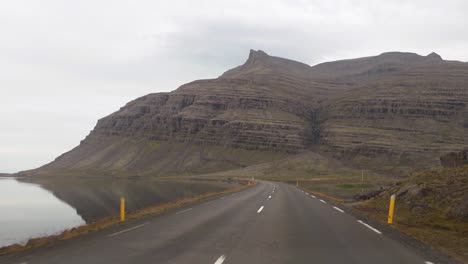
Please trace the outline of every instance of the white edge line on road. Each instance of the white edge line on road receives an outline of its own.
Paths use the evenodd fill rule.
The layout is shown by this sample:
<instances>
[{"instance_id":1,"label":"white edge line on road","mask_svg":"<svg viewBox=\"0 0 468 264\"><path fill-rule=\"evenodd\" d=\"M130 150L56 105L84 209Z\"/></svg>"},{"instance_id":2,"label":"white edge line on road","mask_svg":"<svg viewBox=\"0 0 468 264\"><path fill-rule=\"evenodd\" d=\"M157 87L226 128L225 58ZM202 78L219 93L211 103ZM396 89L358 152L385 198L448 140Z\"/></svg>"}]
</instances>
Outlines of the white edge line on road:
<instances>
[{"instance_id":1,"label":"white edge line on road","mask_svg":"<svg viewBox=\"0 0 468 264\"><path fill-rule=\"evenodd\" d=\"M258 209L257 213L260 213L264 208L264 206L262 206Z\"/></svg>"},{"instance_id":2,"label":"white edge line on road","mask_svg":"<svg viewBox=\"0 0 468 264\"><path fill-rule=\"evenodd\" d=\"M221 255L216 261L214 264L222 264L226 258L224 255Z\"/></svg>"},{"instance_id":3,"label":"white edge line on road","mask_svg":"<svg viewBox=\"0 0 468 264\"><path fill-rule=\"evenodd\" d=\"M341 209L337 207L333 206L334 209L342 213L344 213L344 210Z\"/></svg>"},{"instance_id":4,"label":"white edge line on road","mask_svg":"<svg viewBox=\"0 0 468 264\"><path fill-rule=\"evenodd\" d=\"M130 228L114 233L107 236L110 237L118 235L132 230L145 226L145 225L149 223L147 222L148 223L144 223Z\"/></svg>"},{"instance_id":5,"label":"white edge line on road","mask_svg":"<svg viewBox=\"0 0 468 264\"><path fill-rule=\"evenodd\" d=\"M191 210L194 208L189 208L184 210L183 210L176 213L176 214L180 214Z\"/></svg>"},{"instance_id":6,"label":"white edge line on road","mask_svg":"<svg viewBox=\"0 0 468 264\"><path fill-rule=\"evenodd\" d=\"M327 202L321 199L320 198L320 202L324 203L328 203Z\"/></svg>"},{"instance_id":7,"label":"white edge line on road","mask_svg":"<svg viewBox=\"0 0 468 264\"><path fill-rule=\"evenodd\" d=\"M370 229L375 232L379 234L382 234L382 232L376 229L360 220L358 220L358 222Z\"/></svg>"}]
</instances>

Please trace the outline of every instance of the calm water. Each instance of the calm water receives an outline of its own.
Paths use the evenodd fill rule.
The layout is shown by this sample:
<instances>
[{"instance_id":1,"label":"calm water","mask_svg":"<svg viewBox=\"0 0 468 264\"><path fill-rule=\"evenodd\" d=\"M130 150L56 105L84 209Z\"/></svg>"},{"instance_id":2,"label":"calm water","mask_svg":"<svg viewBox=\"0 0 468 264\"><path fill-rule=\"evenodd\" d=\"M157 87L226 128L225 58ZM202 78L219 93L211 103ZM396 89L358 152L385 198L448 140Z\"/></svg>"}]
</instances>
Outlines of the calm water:
<instances>
[{"instance_id":1,"label":"calm water","mask_svg":"<svg viewBox=\"0 0 468 264\"><path fill-rule=\"evenodd\" d=\"M120 197L124 197L126 201L126 210L130 212L182 198L194 196L204 193L221 191L233 186L233 183L219 182L193 181L171 181L106 179L101 178L89 179L46 179L37 180L33 183L24 181L24 179L0 178L0 247L17 243L25 243L30 238L41 237L59 233L64 230L97 220L104 217L119 215Z\"/></svg>"},{"instance_id":2,"label":"calm water","mask_svg":"<svg viewBox=\"0 0 468 264\"><path fill-rule=\"evenodd\" d=\"M0 178L0 247L18 243L25 243L29 238L33 238L60 233L63 230L84 224L85 222L75 209L64 202L58 199L50 192L42 188L38 185L29 183L22 183L12 178Z\"/></svg>"}]
</instances>

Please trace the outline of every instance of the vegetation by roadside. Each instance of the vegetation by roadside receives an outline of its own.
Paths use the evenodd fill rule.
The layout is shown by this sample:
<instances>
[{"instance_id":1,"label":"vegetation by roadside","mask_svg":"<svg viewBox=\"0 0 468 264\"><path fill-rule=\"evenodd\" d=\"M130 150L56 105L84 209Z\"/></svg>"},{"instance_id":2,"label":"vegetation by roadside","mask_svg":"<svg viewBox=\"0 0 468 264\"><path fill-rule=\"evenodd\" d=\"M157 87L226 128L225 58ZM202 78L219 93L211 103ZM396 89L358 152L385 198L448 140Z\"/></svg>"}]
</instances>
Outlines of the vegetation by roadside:
<instances>
[{"instance_id":1,"label":"vegetation by roadside","mask_svg":"<svg viewBox=\"0 0 468 264\"><path fill-rule=\"evenodd\" d=\"M458 168L450 168L429 170L413 173L408 180L399 183L378 194L375 198L356 204L353 208L366 215L386 223L388 212L388 202L390 195L397 194L394 222L394 227L426 243L458 257L468 263L468 166Z\"/></svg>"}]
</instances>

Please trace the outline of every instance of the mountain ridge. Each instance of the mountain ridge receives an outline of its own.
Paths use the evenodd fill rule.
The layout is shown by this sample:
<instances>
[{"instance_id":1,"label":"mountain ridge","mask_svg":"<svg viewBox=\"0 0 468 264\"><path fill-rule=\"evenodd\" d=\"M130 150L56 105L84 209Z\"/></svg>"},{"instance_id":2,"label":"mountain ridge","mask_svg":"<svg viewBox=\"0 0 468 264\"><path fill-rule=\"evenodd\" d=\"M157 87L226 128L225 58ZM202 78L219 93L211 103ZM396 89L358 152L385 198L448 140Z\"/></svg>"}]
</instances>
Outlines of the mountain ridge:
<instances>
[{"instance_id":1,"label":"mountain ridge","mask_svg":"<svg viewBox=\"0 0 468 264\"><path fill-rule=\"evenodd\" d=\"M336 159L348 161L355 166L392 173L400 173L411 169L414 164L418 166L439 166L438 158L441 154L459 150L468 144L468 90L468 66L462 63L445 61L434 52L424 57L413 53L390 52L370 57L324 63L313 66L282 58L271 56L264 52L251 50L245 63L225 72L216 79L199 80L188 83L169 93L154 93L135 99L107 117L100 119L94 129L78 146L37 171L45 171L71 168L78 169L118 170L131 171L157 171L163 173L178 173L207 172L246 166L286 155L312 151ZM235 156L241 152L247 156L257 157L250 162ZM175 163L166 159L164 154L180 161ZM224 163L217 160L218 156L223 156Z\"/></svg>"}]
</instances>

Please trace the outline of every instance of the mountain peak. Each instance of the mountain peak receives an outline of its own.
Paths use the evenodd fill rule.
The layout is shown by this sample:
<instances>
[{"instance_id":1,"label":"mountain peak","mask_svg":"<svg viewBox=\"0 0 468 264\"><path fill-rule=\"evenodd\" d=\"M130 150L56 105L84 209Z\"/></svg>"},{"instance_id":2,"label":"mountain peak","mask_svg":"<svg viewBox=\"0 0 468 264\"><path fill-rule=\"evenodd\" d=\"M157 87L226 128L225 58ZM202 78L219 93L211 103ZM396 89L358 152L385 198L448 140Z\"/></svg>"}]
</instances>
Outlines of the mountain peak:
<instances>
[{"instance_id":1,"label":"mountain peak","mask_svg":"<svg viewBox=\"0 0 468 264\"><path fill-rule=\"evenodd\" d=\"M243 65L241 65L233 69L227 71L220 77L227 78L237 78L250 76L254 74L263 74L267 73L284 74L288 74L296 76L301 76L303 77L308 76L310 70L310 66L306 64L291 60L283 58L268 55L267 53L261 50L256 50L250 49L248 58Z\"/></svg>"},{"instance_id":2,"label":"mountain peak","mask_svg":"<svg viewBox=\"0 0 468 264\"><path fill-rule=\"evenodd\" d=\"M253 64L261 62L269 58L270 57L268 54L261 50L255 51L257 50L250 49L249 56L247 60L244 64L246 66L253 65Z\"/></svg>"},{"instance_id":3,"label":"mountain peak","mask_svg":"<svg viewBox=\"0 0 468 264\"><path fill-rule=\"evenodd\" d=\"M439 60L443 60L441 56L438 54L434 52L431 53L425 57L432 59Z\"/></svg>"},{"instance_id":4,"label":"mountain peak","mask_svg":"<svg viewBox=\"0 0 468 264\"><path fill-rule=\"evenodd\" d=\"M265 52L261 50L256 50L258 51L251 49L250 48L249 59L251 58L255 58L268 57L269 55Z\"/></svg>"},{"instance_id":5,"label":"mountain peak","mask_svg":"<svg viewBox=\"0 0 468 264\"><path fill-rule=\"evenodd\" d=\"M431 53L426 56L422 56L415 53L403 52L385 52L376 57L379 58L386 60L396 61L410 63L418 62L436 61L443 61L442 57L438 54L434 52Z\"/></svg>"}]
</instances>

